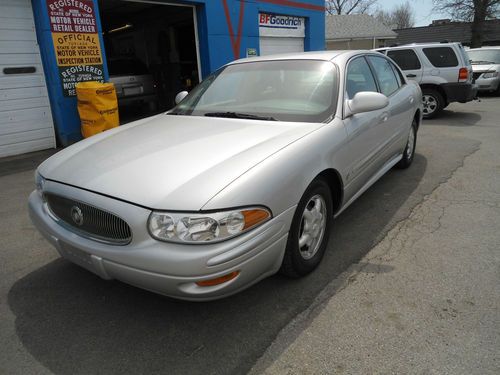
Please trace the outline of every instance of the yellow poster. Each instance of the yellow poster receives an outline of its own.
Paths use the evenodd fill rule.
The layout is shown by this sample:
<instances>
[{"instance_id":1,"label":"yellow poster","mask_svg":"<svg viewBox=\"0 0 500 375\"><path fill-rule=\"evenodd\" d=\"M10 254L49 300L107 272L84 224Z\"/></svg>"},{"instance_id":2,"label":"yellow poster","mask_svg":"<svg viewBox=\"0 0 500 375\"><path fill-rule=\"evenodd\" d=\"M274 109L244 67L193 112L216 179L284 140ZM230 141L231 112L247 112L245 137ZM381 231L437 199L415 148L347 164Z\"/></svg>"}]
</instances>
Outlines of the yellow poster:
<instances>
[{"instance_id":1,"label":"yellow poster","mask_svg":"<svg viewBox=\"0 0 500 375\"><path fill-rule=\"evenodd\" d=\"M53 42L55 50L57 65L61 67L80 65L98 65L103 64L99 37L97 33L52 33Z\"/></svg>"}]
</instances>

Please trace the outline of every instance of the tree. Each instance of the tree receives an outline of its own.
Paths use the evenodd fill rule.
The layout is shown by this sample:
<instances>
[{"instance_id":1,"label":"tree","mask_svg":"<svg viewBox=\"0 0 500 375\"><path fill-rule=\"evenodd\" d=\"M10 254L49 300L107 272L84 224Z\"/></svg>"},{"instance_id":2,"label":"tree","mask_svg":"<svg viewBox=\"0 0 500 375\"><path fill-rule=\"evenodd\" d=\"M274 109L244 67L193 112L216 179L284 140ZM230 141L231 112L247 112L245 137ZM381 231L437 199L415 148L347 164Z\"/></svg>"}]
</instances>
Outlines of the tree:
<instances>
[{"instance_id":1,"label":"tree","mask_svg":"<svg viewBox=\"0 0 500 375\"><path fill-rule=\"evenodd\" d=\"M471 29L471 48L477 48L482 46L482 39L485 21L487 19L497 18L499 14L500 4L500 0L433 0L434 4L434 10L448 14L455 20L468 22L472 22Z\"/></svg>"},{"instance_id":2,"label":"tree","mask_svg":"<svg viewBox=\"0 0 500 375\"><path fill-rule=\"evenodd\" d=\"M325 7L327 14L335 15L346 14L358 14L367 13L378 0L326 0Z\"/></svg>"},{"instance_id":3,"label":"tree","mask_svg":"<svg viewBox=\"0 0 500 375\"><path fill-rule=\"evenodd\" d=\"M415 22L414 11L409 1L404 2L406 3L401 4L396 7L391 11L385 11L380 9L375 12L374 15L375 18L388 27L392 29L400 29L413 27Z\"/></svg>"}]
</instances>

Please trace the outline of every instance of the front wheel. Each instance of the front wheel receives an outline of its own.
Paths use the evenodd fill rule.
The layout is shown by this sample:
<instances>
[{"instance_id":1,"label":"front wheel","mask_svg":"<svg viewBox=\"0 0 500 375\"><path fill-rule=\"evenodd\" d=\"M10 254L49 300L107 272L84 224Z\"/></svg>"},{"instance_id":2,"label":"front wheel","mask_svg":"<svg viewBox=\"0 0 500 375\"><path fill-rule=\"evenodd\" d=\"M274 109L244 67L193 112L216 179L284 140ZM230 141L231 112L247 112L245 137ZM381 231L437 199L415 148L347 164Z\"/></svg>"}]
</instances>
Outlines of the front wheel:
<instances>
[{"instance_id":1,"label":"front wheel","mask_svg":"<svg viewBox=\"0 0 500 375\"><path fill-rule=\"evenodd\" d=\"M298 277L303 276L311 272L318 266L322 259L328 242L333 215L333 208L332 195L328 184L322 179L317 179L312 182L303 195L297 207L289 233L286 249L280 272L290 277Z\"/></svg>"},{"instance_id":2,"label":"front wheel","mask_svg":"<svg viewBox=\"0 0 500 375\"><path fill-rule=\"evenodd\" d=\"M417 121L414 117L412 124L408 137L405 149L404 150L402 159L395 166L400 169L405 169L409 167L412 163L414 158L416 144L417 136Z\"/></svg>"}]
</instances>

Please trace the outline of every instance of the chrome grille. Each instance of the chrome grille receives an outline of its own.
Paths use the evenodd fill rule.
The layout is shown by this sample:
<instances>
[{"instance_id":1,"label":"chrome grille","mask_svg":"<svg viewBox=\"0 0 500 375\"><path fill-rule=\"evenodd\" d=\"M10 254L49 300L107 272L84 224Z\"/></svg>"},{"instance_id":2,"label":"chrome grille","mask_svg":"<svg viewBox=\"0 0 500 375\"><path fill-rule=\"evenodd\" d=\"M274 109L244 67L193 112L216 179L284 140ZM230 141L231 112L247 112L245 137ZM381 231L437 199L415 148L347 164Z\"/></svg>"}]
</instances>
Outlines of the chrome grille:
<instances>
[{"instance_id":1,"label":"chrome grille","mask_svg":"<svg viewBox=\"0 0 500 375\"><path fill-rule=\"evenodd\" d=\"M123 245L129 243L132 237L130 226L124 220L113 214L85 203L57 195L46 193L45 198L52 214L58 219L62 221L68 229L78 233L83 236L102 242Z\"/></svg>"}]
</instances>

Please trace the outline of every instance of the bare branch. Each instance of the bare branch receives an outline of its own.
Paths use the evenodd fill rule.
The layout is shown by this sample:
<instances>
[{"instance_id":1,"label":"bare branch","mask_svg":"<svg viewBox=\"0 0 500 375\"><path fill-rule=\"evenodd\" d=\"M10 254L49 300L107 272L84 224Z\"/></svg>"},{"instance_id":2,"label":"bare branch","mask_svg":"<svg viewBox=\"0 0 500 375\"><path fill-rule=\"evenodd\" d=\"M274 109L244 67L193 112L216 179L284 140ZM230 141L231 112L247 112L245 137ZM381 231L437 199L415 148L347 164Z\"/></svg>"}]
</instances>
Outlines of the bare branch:
<instances>
[{"instance_id":1,"label":"bare branch","mask_svg":"<svg viewBox=\"0 0 500 375\"><path fill-rule=\"evenodd\" d=\"M399 29L413 27L415 22L414 10L409 1L404 2L406 3L401 4L395 8L391 11L386 11L379 9L374 13L374 17L388 27L392 29Z\"/></svg>"},{"instance_id":2,"label":"bare branch","mask_svg":"<svg viewBox=\"0 0 500 375\"><path fill-rule=\"evenodd\" d=\"M326 13L336 15L341 14L353 14L368 13L377 1L378 0L326 0L325 5Z\"/></svg>"},{"instance_id":3,"label":"bare branch","mask_svg":"<svg viewBox=\"0 0 500 375\"><path fill-rule=\"evenodd\" d=\"M471 47L474 48L482 46L482 41L484 25L486 19L493 19L498 17L500 10L500 0L433 0L434 6L434 10L449 14L454 20L472 22L471 29Z\"/></svg>"}]
</instances>

